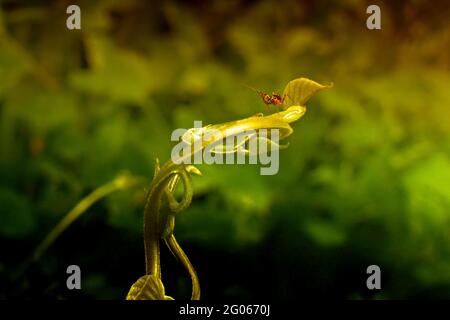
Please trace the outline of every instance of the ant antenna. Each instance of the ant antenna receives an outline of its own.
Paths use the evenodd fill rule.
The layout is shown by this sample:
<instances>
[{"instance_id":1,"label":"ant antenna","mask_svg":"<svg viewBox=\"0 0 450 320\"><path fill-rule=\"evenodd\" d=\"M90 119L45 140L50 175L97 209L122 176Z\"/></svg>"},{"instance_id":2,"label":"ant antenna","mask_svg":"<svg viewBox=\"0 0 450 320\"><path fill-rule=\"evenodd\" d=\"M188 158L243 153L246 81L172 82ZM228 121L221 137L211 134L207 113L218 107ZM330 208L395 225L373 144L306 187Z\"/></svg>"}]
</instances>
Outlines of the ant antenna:
<instances>
[{"instance_id":1,"label":"ant antenna","mask_svg":"<svg viewBox=\"0 0 450 320\"><path fill-rule=\"evenodd\" d=\"M258 93L258 94L263 92L259 90L258 90L255 88L246 84L242 83L243 86L247 87L247 88L252 90Z\"/></svg>"}]
</instances>

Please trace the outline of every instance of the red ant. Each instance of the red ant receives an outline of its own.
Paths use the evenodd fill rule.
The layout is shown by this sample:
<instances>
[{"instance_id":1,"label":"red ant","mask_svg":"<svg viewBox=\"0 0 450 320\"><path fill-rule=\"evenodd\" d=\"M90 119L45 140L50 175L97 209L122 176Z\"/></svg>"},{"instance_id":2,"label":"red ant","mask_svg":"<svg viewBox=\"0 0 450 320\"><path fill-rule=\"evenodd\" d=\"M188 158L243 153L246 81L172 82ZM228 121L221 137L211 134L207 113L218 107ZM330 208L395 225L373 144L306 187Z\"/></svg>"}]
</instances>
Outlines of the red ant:
<instances>
[{"instance_id":1,"label":"red ant","mask_svg":"<svg viewBox=\"0 0 450 320\"><path fill-rule=\"evenodd\" d=\"M244 85L250 89L254 90L262 99L265 104L268 105L272 104L273 105L282 105L284 102L287 95L286 94L282 96L279 94L275 92L272 93L272 95L270 95L264 92L258 90L252 87L246 85Z\"/></svg>"}]
</instances>

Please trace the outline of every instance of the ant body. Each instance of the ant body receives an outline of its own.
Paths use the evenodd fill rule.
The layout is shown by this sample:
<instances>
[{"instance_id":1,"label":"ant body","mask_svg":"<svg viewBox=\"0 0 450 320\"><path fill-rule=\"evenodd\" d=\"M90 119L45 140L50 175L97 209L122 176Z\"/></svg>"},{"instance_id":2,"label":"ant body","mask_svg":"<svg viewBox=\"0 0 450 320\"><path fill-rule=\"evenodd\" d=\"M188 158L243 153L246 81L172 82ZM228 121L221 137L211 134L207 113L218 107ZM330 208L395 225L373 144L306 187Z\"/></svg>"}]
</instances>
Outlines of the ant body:
<instances>
[{"instance_id":1,"label":"ant body","mask_svg":"<svg viewBox=\"0 0 450 320\"><path fill-rule=\"evenodd\" d=\"M263 102L267 105L277 105L275 106L281 105L284 103L286 96L286 94L282 96L274 91L271 96L269 94L258 90L252 87L246 85L248 88L253 90L261 97Z\"/></svg>"}]
</instances>

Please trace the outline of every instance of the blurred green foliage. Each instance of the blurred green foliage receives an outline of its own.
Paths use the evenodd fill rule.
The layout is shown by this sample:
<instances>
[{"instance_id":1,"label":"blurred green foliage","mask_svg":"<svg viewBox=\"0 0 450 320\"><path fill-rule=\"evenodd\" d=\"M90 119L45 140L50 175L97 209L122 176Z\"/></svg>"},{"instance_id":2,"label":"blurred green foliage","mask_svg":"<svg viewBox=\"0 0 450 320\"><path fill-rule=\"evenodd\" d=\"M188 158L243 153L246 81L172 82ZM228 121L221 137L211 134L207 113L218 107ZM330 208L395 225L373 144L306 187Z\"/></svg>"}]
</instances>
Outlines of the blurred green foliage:
<instances>
[{"instance_id":1,"label":"blurred green foliage","mask_svg":"<svg viewBox=\"0 0 450 320\"><path fill-rule=\"evenodd\" d=\"M177 127L191 128L195 119L207 124L243 118L268 109L244 83L269 92L282 90L289 80L304 76L322 83L334 82L334 88L311 99L306 115L297 123L288 148L280 153L280 172L275 176L260 176L257 166L199 166L204 175L194 180L195 197L191 207L179 217L176 233L199 274L205 299L235 298L246 299L264 297L282 299L305 297L377 298L450 298L450 88L450 43L449 8L444 1L382 2L382 31L369 31L365 27L367 1L220 1L208 3L200 1L81 1L82 30L72 31L65 29L66 9L71 1L4 1L0 11L0 298L18 297L85 298L124 298L129 286L143 271L142 214L146 190L133 190L112 195L89 210L34 267L19 278L12 277L20 264L56 223L84 196L124 170L152 179L154 158L169 159L171 147L170 132ZM176 298L190 291L181 267L168 258L168 293ZM86 276L84 290L74 294L65 288L65 267L78 263ZM377 263L383 271L382 293L367 292L365 268Z\"/></svg>"}]
</instances>

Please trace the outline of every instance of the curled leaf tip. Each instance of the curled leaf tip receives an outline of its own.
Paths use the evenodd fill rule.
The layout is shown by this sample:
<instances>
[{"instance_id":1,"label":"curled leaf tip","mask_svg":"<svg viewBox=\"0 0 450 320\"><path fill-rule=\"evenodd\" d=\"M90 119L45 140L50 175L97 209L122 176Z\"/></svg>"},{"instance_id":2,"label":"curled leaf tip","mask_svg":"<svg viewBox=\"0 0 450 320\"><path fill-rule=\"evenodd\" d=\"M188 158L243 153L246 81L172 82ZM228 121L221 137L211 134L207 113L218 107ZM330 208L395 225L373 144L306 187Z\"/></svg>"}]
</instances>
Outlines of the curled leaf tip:
<instances>
[{"instance_id":1,"label":"curled leaf tip","mask_svg":"<svg viewBox=\"0 0 450 320\"><path fill-rule=\"evenodd\" d=\"M200 176L202 176L202 174L200 170L196 167L192 165L187 165L186 167L186 171L189 173L194 174Z\"/></svg>"},{"instance_id":2,"label":"curled leaf tip","mask_svg":"<svg viewBox=\"0 0 450 320\"><path fill-rule=\"evenodd\" d=\"M333 83L324 85L318 83L312 80L305 78L299 78L289 82L286 87L283 93L293 105L297 105L304 106L309 99L317 92L327 88L331 88L333 85Z\"/></svg>"}]
</instances>

